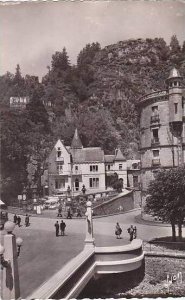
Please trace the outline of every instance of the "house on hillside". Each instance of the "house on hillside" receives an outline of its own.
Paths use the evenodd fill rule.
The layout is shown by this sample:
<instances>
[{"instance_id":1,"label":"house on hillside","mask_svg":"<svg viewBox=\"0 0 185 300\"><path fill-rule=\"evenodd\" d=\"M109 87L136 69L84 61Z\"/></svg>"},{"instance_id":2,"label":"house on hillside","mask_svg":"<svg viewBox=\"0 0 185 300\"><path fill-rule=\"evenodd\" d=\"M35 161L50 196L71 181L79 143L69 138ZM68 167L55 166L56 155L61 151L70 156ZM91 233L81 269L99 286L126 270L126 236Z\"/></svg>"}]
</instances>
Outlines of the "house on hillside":
<instances>
[{"instance_id":1,"label":"house on hillside","mask_svg":"<svg viewBox=\"0 0 185 300\"><path fill-rule=\"evenodd\" d=\"M72 141L71 146L65 146L63 141L59 139L56 143L48 158L48 169L47 176L45 176L45 181L42 180L43 184L49 188L49 195L63 193L65 193L70 190L74 196L82 192L82 189L84 185L87 192L88 193L104 192L108 186L107 179L111 176L116 175L118 180L122 182L123 188L127 187L127 162L120 149L115 150L115 155L105 155L103 150L99 147L83 147L82 143L76 128Z\"/></svg>"}]
</instances>

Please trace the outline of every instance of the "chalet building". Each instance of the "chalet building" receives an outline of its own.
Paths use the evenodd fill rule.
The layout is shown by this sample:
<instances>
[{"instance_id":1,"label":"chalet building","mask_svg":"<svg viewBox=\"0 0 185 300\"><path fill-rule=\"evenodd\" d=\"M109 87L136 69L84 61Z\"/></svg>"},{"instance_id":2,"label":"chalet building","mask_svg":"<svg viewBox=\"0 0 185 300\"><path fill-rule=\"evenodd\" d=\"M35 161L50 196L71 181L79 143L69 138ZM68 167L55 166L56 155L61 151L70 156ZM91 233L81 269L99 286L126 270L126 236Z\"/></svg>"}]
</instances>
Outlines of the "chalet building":
<instances>
[{"instance_id":1,"label":"chalet building","mask_svg":"<svg viewBox=\"0 0 185 300\"><path fill-rule=\"evenodd\" d=\"M106 182L106 178L116 174L117 178L122 181L123 188L127 187L127 162L120 149L116 150L114 155L105 155L103 150L99 147L91 147L85 148L82 144L77 129L76 130L71 145L72 146L65 146L62 140L58 140L50 154L48 160L48 167L47 182L45 182L49 189L49 195L60 193L66 193L70 189L73 195L81 193L83 187L84 185L87 193L93 193L105 191L107 187Z\"/></svg>"},{"instance_id":2,"label":"chalet building","mask_svg":"<svg viewBox=\"0 0 185 300\"><path fill-rule=\"evenodd\" d=\"M185 89L182 84L182 77L177 69L173 68L170 73L168 78L166 80L166 89L164 90L151 93L144 96L140 99L138 106L140 114L140 143L141 165L141 188L144 201L150 181L154 179L156 174L161 168L166 169L179 166L185 164Z\"/></svg>"},{"instance_id":3,"label":"chalet building","mask_svg":"<svg viewBox=\"0 0 185 300\"><path fill-rule=\"evenodd\" d=\"M30 97L10 97L10 108L17 109L25 109L27 104L28 104L30 99L28 98Z\"/></svg>"}]
</instances>

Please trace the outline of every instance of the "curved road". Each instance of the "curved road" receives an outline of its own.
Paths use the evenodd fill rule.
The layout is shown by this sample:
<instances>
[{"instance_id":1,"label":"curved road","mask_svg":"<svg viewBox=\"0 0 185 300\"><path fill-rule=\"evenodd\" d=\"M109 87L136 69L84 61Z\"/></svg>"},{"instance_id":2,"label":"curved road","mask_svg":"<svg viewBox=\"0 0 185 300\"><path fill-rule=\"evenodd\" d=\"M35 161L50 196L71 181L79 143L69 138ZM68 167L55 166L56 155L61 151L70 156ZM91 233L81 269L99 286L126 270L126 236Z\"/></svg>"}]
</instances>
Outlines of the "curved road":
<instances>
[{"instance_id":1,"label":"curved road","mask_svg":"<svg viewBox=\"0 0 185 300\"><path fill-rule=\"evenodd\" d=\"M56 237L54 225L57 219L50 219L39 217L32 217L30 220L31 224L29 227L21 226L20 228L16 226L14 232L18 238L18 236L22 237L24 241L19 258L19 268L21 291L21 297L24 298L30 294L35 289L57 271L72 258L78 254L83 249L85 236L86 220L84 219L79 219L65 220L67 226L66 229L66 236L62 237ZM95 242L97 246L110 246L129 243L129 237L126 229L132 224L137 226L138 237L144 240L149 240L156 237L168 236L171 235L171 227L161 227L135 223L135 218L140 212L140 210L136 210L131 212L114 216L98 218L93 220ZM116 222L119 222L122 229L122 239L116 239L114 234ZM183 234L185 234L185 228L183 228ZM10 219L14 216L11 214ZM22 216L22 222L24 219Z\"/></svg>"}]
</instances>

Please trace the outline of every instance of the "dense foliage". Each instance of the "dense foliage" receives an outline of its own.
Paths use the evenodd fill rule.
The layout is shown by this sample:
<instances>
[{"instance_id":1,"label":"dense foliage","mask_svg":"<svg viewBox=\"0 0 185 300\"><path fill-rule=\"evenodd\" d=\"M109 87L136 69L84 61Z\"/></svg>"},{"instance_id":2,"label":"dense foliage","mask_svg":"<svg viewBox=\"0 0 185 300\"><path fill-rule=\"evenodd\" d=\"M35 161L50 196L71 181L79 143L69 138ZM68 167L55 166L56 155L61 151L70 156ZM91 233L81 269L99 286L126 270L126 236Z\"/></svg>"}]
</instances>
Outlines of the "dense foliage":
<instances>
[{"instance_id":1,"label":"dense foliage","mask_svg":"<svg viewBox=\"0 0 185 300\"><path fill-rule=\"evenodd\" d=\"M164 222L170 222L172 227L172 231L173 239L174 241L176 239L176 235L175 226L177 223L179 231L179 238L182 239L182 228L183 222L185 218L185 167L181 167L175 168L168 170L161 170L157 175L156 179L150 183L148 190L149 196L146 200L145 212L152 214L151 215L160 217Z\"/></svg>"},{"instance_id":2,"label":"dense foliage","mask_svg":"<svg viewBox=\"0 0 185 300\"><path fill-rule=\"evenodd\" d=\"M176 36L172 36L169 47L162 38L121 41L116 44L108 46L102 49L98 43L87 44L79 53L76 66L72 66L65 47L60 51L55 52L52 56L51 63L45 76L40 83L38 77L30 75L22 76L20 66L16 67L15 74L7 73L0 77L0 82L1 98L0 96L2 118L1 122L2 130L1 136L2 150L1 156L3 191L2 196L7 199L4 195L11 190L12 196L17 194L17 189L21 190L22 186L38 185L39 179L38 177L45 165L45 157L55 141L60 137L66 145L70 145L75 128L77 127L84 146L101 146L107 154L112 153L115 148L120 147L127 158L136 158L137 154L139 138L138 123L138 116L136 108L136 104L142 95L153 90L165 88L165 80L168 76L171 68L175 65L185 79L185 46L180 46ZM30 96L30 102L25 110L15 110L10 108L9 102L11 96ZM33 171L34 176L28 175L29 181L26 174L28 169ZM15 189L7 187L13 184L15 179ZM16 172L22 173L19 177ZM20 182L16 186L16 180Z\"/></svg>"}]
</instances>

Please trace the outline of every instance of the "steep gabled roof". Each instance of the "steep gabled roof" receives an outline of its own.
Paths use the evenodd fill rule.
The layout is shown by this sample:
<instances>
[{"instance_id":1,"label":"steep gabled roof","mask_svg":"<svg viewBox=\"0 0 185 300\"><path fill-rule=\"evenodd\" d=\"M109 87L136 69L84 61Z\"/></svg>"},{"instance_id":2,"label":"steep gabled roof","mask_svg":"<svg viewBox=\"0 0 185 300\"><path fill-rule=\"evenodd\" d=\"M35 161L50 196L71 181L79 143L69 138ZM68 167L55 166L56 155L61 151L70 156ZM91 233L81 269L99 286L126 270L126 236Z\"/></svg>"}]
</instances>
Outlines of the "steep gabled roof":
<instances>
[{"instance_id":1,"label":"steep gabled roof","mask_svg":"<svg viewBox=\"0 0 185 300\"><path fill-rule=\"evenodd\" d=\"M83 147L81 140L79 136L78 131L76 128L75 131L71 145L71 148L76 149L82 149Z\"/></svg>"},{"instance_id":2,"label":"steep gabled roof","mask_svg":"<svg viewBox=\"0 0 185 300\"><path fill-rule=\"evenodd\" d=\"M115 161L126 161L126 159L123 155L120 149L119 148L116 150Z\"/></svg>"},{"instance_id":3,"label":"steep gabled roof","mask_svg":"<svg viewBox=\"0 0 185 300\"><path fill-rule=\"evenodd\" d=\"M105 158L105 162L108 163L113 163L115 158L115 155L105 155L104 158Z\"/></svg>"},{"instance_id":4,"label":"steep gabled roof","mask_svg":"<svg viewBox=\"0 0 185 300\"><path fill-rule=\"evenodd\" d=\"M99 147L91 147L87 148L77 149L71 148L70 151L72 155L73 163L80 163L97 162L104 162L104 151Z\"/></svg>"}]
</instances>

